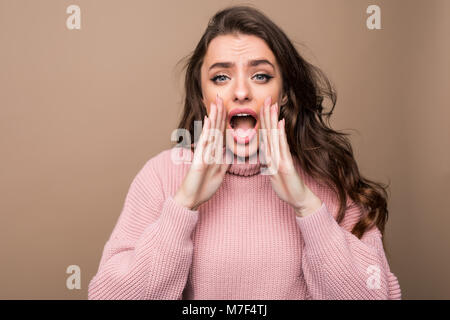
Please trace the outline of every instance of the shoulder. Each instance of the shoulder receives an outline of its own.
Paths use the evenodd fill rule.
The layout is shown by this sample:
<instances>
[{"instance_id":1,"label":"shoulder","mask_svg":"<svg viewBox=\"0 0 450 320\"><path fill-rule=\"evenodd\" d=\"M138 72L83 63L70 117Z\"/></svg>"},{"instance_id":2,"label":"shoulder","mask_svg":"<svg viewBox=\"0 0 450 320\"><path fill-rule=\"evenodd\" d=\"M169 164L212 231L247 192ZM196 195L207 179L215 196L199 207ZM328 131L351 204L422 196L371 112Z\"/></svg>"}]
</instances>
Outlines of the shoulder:
<instances>
[{"instance_id":1,"label":"shoulder","mask_svg":"<svg viewBox=\"0 0 450 320\"><path fill-rule=\"evenodd\" d=\"M164 187L168 181L172 181L174 177L182 175L185 171L186 167L190 164L190 160L192 157L192 151L189 149L178 147L171 147L163 150L154 155L147 160L145 162L134 179L139 179L152 184L158 183L160 187Z\"/></svg>"},{"instance_id":2,"label":"shoulder","mask_svg":"<svg viewBox=\"0 0 450 320\"><path fill-rule=\"evenodd\" d=\"M147 160L143 167L144 170L156 170L156 172L163 172L166 170L173 170L186 165L189 164L192 158L192 151L189 149L178 147L171 147L173 148L168 148L161 151Z\"/></svg>"}]
</instances>

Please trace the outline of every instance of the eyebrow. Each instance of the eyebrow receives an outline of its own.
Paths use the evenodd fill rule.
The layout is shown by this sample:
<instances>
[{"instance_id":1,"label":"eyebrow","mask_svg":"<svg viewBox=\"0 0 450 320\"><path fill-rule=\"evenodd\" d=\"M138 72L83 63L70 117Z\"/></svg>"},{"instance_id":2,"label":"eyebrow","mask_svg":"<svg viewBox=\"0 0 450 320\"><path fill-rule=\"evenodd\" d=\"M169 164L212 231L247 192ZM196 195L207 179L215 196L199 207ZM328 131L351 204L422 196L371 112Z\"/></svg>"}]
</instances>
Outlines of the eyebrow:
<instances>
[{"instance_id":1,"label":"eyebrow","mask_svg":"<svg viewBox=\"0 0 450 320\"><path fill-rule=\"evenodd\" d=\"M248 66L253 66L251 67L257 66L263 64L267 64L271 66L272 66L273 69L275 69L274 65L269 61L265 59L259 59L255 60L251 60L248 62ZM236 63L228 62L217 62L210 66L208 70L210 70L214 68L220 68L218 67L225 68L230 68L234 66L235 64Z\"/></svg>"}]
</instances>

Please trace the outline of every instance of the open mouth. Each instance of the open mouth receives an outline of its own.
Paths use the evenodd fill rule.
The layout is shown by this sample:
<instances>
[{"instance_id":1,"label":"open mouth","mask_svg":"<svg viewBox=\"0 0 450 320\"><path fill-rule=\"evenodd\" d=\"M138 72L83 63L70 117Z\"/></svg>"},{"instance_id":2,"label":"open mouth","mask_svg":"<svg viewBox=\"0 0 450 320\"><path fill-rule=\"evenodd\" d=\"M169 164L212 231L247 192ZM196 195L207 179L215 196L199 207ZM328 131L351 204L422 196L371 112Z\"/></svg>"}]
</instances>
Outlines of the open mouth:
<instances>
[{"instance_id":1,"label":"open mouth","mask_svg":"<svg viewBox=\"0 0 450 320\"><path fill-rule=\"evenodd\" d=\"M249 114L241 113L231 117L230 121L230 125L232 129L236 129L240 128L245 130L250 128L254 128L255 127L257 122L256 118L253 115Z\"/></svg>"},{"instance_id":2,"label":"open mouth","mask_svg":"<svg viewBox=\"0 0 450 320\"><path fill-rule=\"evenodd\" d=\"M229 127L227 128L232 129L232 133L233 137L236 142L241 144L245 144L252 140L256 134L256 130L255 128L258 122L256 112L251 109L247 108L237 109L233 109L230 113L229 121L228 123Z\"/></svg>"}]
</instances>

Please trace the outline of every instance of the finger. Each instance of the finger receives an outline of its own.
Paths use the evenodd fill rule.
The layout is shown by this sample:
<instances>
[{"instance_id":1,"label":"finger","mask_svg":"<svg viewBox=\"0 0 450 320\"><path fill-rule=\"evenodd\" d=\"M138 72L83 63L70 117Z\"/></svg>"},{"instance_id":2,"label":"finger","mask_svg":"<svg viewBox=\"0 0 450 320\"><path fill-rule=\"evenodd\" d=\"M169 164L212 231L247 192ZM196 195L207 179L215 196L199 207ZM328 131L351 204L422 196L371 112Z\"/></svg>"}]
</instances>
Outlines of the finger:
<instances>
[{"instance_id":1,"label":"finger","mask_svg":"<svg viewBox=\"0 0 450 320\"><path fill-rule=\"evenodd\" d=\"M267 129L261 129L260 132L260 141L259 139L260 144L261 164L262 162L263 166L268 166L269 164L269 152L267 134Z\"/></svg>"},{"instance_id":2,"label":"finger","mask_svg":"<svg viewBox=\"0 0 450 320\"><path fill-rule=\"evenodd\" d=\"M222 153L218 153L220 147L220 151L222 151L223 137L221 129L221 124L223 117L223 103L217 93L216 95L215 107L216 109L216 119L212 134L213 138L212 137L212 141L214 145L213 147L212 154L213 157L220 156L221 154Z\"/></svg>"},{"instance_id":3,"label":"finger","mask_svg":"<svg viewBox=\"0 0 450 320\"><path fill-rule=\"evenodd\" d=\"M260 125L261 129L265 129L266 128L265 124L264 115L264 106L267 104L264 102L265 103L261 106L260 111L259 117Z\"/></svg>"},{"instance_id":4,"label":"finger","mask_svg":"<svg viewBox=\"0 0 450 320\"><path fill-rule=\"evenodd\" d=\"M214 131L214 149L213 153L215 157L217 154L217 156L216 160L220 161L223 143L223 129L222 131L223 124L222 126L224 115L224 108L222 99L220 98L218 94L216 96L217 116L216 123Z\"/></svg>"},{"instance_id":5,"label":"finger","mask_svg":"<svg viewBox=\"0 0 450 320\"><path fill-rule=\"evenodd\" d=\"M259 133L260 137L261 137L259 141L261 144L262 147L264 141L263 138L263 133L264 133L266 129L265 126L264 114L264 110L265 102L261 107L259 113L259 117L260 129Z\"/></svg>"},{"instance_id":6,"label":"finger","mask_svg":"<svg viewBox=\"0 0 450 320\"><path fill-rule=\"evenodd\" d=\"M194 153L194 157L193 162L197 164L200 164L202 159L204 149L206 145L209 131L209 125L210 121L208 117L205 115L203 123L203 128L201 133Z\"/></svg>"},{"instance_id":7,"label":"finger","mask_svg":"<svg viewBox=\"0 0 450 320\"><path fill-rule=\"evenodd\" d=\"M267 148L266 143L265 135L267 130L265 125L264 108L266 104L266 102L264 102L263 106L260 108L259 117L260 128L259 133L259 141L260 145L259 147L261 154L262 160L264 163L262 164L265 164L267 160L265 156L265 152ZM266 100L268 99L267 97Z\"/></svg>"},{"instance_id":8,"label":"finger","mask_svg":"<svg viewBox=\"0 0 450 320\"><path fill-rule=\"evenodd\" d=\"M215 135L215 130L212 126L213 123L215 123L212 119L208 119L208 125L209 125L208 129L208 133L207 133L205 145L203 153L203 159L204 163L209 165L213 163L214 149L215 144L214 139L215 141L214 133Z\"/></svg>"},{"instance_id":9,"label":"finger","mask_svg":"<svg viewBox=\"0 0 450 320\"><path fill-rule=\"evenodd\" d=\"M220 126L222 118L222 105L219 100L218 93L216 96L216 100L215 104L217 108L217 114L216 119L215 128L220 128Z\"/></svg>"},{"instance_id":10,"label":"finger","mask_svg":"<svg viewBox=\"0 0 450 320\"><path fill-rule=\"evenodd\" d=\"M265 100L264 109L264 113L265 127L269 133L271 128L270 117L270 111L271 101L271 97L269 97ZM269 138L270 140L270 137Z\"/></svg>"},{"instance_id":11,"label":"finger","mask_svg":"<svg viewBox=\"0 0 450 320\"><path fill-rule=\"evenodd\" d=\"M268 149L269 155L272 148L271 137L270 138L271 132L270 115L270 111L271 99L270 95L267 99L266 97L265 103L263 108L264 116L264 123L266 131L267 143L266 148L267 146Z\"/></svg>"},{"instance_id":12,"label":"finger","mask_svg":"<svg viewBox=\"0 0 450 320\"><path fill-rule=\"evenodd\" d=\"M263 135L264 146L263 151L263 155L265 160L265 164L268 166L272 165L271 164L271 161L269 143L268 136L268 132L266 129Z\"/></svg>"},{"instance_id":13,"label":"finger","mask_svg":"<svg viewBox=\"0 0 450 320\"><path fill-rule=\"evenodd\" d=\"M207 164L210 164L210 158L214 153L214 149L212 145L214 144L215 136L215 132L217 116L217 106L216 104L212 102L210 106L210 125L208 133L207 142L205 149L205 158Z\"/></svg>"},{"instance_id":14,"label":"finger","mask_svg":"<svg viewBox=\"0 0 450 320\"><path fill-rule=\"evenodd\" d=\"M210 108L210 113L209 118L211 121L210 129L216 128L215 127L217 115L217 107L215 103L211 103Z\"/></svg>"},{"instance_id":15,"label":"finger","mask_svg":"<svg viewBox=\"0 0 450 320\"><path fill-rule=\"evenodd\" d=\"M275 144L279 139L278 128L278 124L277 117L278 119L277 112L277 103L276 103L271 106L270 107L270 128L271 126L270 134L270 138L271 146L273 147L273 151L277 151L278 153L279 146L278 148Z\"/></svg>"},{"instance_id":16,"label":"finger","mask_svg":"<svg viewBox=\"0 0 450 320\"><path fill-rule=\"evenodd\" d=\"M221 97L219 97L219 101L222 107L222 118L220 126L220 129L222 133L224 132L226 125L227 118L227 114L225 106L223 105L223 101Z\"/></svg>"},{"instance_id":17,"label":"finger","mask_svg":"<svg viewBox=\"0 0 450 320\"><path fill-rule=\"evenodd\" d=\"M222 165L221 163L220 172L222 176L225 175L225 174L230 166L230 163L224 162Z\"/></svg>"},{"instance_id":18,"label":"finger","mask_svg":"<svg viewBox=\"0 0 450 320\"><path fill-rule=\"evenodd\" d=\"M281 119L279 123L280 130L279 128L280 134L280 152L282 159L288 159L289 146L288 145L285 129L285 118Z\"/></svg>"},{"instance_id":19,"label":"finger","mask_svg":"<svg viewBox=\"0 0 450 320\"><path fill-rule=\"evenodd\" d=\"M220 173L223 177L232 163L232 159L230 154L226 148L223 151L223 162L220 167Z\"/></svg>"},{"instance_id":20,"label":"finger","mask_svg":"<svg viewBox=\"0 0 450 320\"><path fill-rule=\"evenodd\" d=\"M228 119L227 118L228 116L226 108L224 105L222 98L220 98L221 103L223 107L223 116L220 130L223 138L222 137L223 146L227 145L226 144L226 135L227 123Z\"/></svg>"},{"instance_id":21,"label":"finger","mask_svg":"<svg viewBox=\"0 0 450 320\"><path fill-rule=\"evenodd\" d=\"M209 133L210 121L210 120L207 115L205 115L203 123L203 128L200 137L199 136L198 146L202 148L206 145L207 138Z\"/></svg>"},{"instance_id":22,"label":"finger","mask_svg":"<svg viewBox=\"0 0 450 320\"><path fill-rule=\"evenodd\" d=\"M270 118L271 128L273 129L277 129L278 127L278 115L277 108L278 104L276 103L272 105L270 109Z\"/></svg>"},{"instance_id":23,"label":"finger","mask_svg":"<svg viewBox=\"0 0 450 320\"><path fill-rule=\"evenodd\" d=\"M224 132L226 125L226 120L227 116L226 109L224 105L223 100L222 98L218 96L218 103L221 107L221 120L218 126L219 133L218 131L219 137L217 143L217 147L216 151L218 152L223 151L224 144ZM223 163L223 152L219 155L222 155L222 156L218 159L222 161L221 163Z\"/></svg>"},{"instance_id":24,"label":"finger","mask_svg":"<svg viewBox=\"0 0 450 320\"><path fill-rule=\"evenodd\" d=\"M278 170L278 166L280 157L279 135L277 116L277 105L275 102L275 104L271 106L270 115L271 119L271 139L270 137L271 145L272 147L270 156L271 156L272 163L274 167L275 172L279 171Z\"/></svg>"},{"instance_id":25,"label":"finger","mask_svg":"<svg viewBox=\"0 0 450 320\"><path fill-rule=\"evenodd\" d=\"M217 131L217 136L216 149L215 153L217 154L217 160L219 160L215 163L222 164L223 162L223 148L225 141L224 137L225 137L224 133L226 120L226 109L224 105L223 100L221 97L217 96L220 113L220 121L218 121L218 124L216 129Z\"/></svg>"}]
</instances>

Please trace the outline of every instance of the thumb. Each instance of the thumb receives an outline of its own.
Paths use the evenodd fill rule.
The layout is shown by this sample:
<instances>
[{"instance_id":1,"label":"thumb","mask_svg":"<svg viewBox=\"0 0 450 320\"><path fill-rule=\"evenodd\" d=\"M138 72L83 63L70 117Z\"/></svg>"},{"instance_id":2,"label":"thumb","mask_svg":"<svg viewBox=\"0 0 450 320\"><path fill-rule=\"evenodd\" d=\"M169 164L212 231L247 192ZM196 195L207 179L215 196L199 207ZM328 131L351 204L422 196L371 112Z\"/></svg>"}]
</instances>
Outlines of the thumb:
<instances>
[{"instance_id":1,"label":"thumb","mask_svg":"<svg viewBox=\"0 0 450 320\"><path fill-rule=\"evenodd\" d=\"M222 160L223 162L221 165L221 170L220 170L222 174L225 174L226 170L227 171L231 164L233 160L232 156L231 155L226 148L227 147L224 147L223 152L223 156Z\"/></svg>"},{"instance_id":2,"label":"thumb","mask_svg":"<svg viewBox=\"0 0 450 320\"><path fill-rule=\"evenodd\" d=\"M221 165L220 171L222 175L224 175L230 166L232 164L228 163L225 163Z\"/></svg>"}]
</instances>

